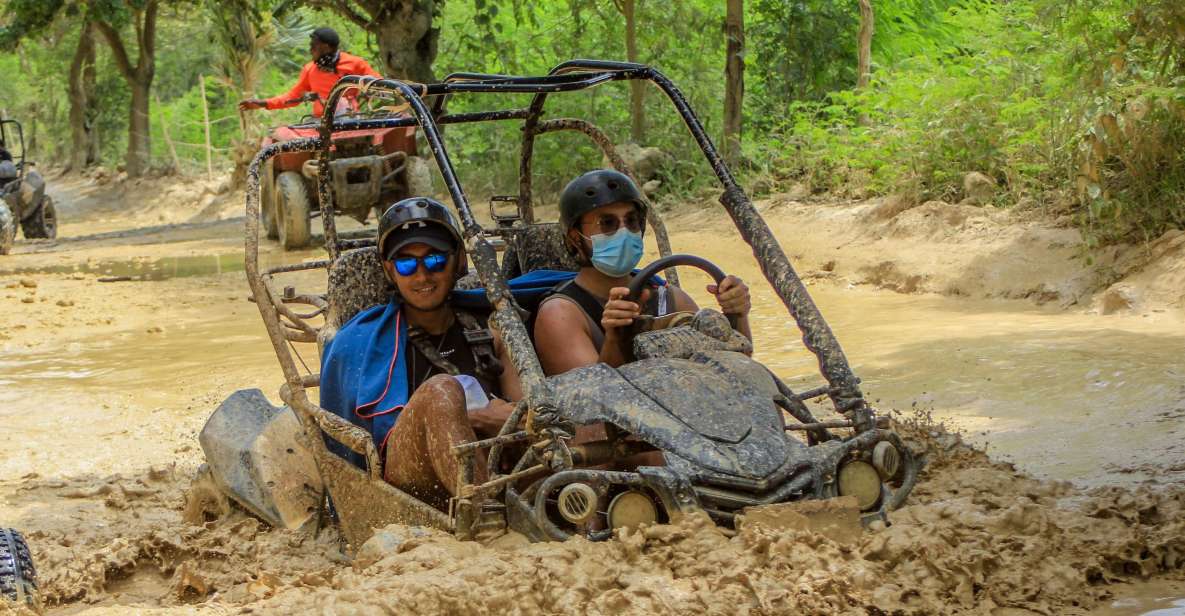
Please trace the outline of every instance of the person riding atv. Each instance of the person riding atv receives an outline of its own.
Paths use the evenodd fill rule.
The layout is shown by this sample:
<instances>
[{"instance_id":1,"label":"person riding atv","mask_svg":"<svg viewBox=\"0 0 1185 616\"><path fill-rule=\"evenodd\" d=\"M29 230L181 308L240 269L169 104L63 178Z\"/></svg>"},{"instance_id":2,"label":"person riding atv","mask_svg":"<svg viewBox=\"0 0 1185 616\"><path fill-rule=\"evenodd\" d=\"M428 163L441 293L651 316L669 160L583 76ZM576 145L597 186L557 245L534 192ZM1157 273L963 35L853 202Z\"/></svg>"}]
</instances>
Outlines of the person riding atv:
<instances>
[{"instance_id":1,"label":"person riding atv","mask_svg":"<svg viewBox=\"0 0 1185 616\"><path fill-rule=\"evenodd\" d=\"M0 255L9 254L19 225L26 239L52 239L56 237L57 225L56 210L53 199L47 192L45 179L35 168L31 161L26 160L22 127L16 120L0 120ZM10 146L18 147L16 156L9 150Z\"/></svg>"},{"instance_id":2,"label":"person riding atv","mask_svg":"<svg viewBox=\"0 0 1185 616\"><path fill-rule=\"evenodd\" d=\"M277 240L287 250L306 248L312 238L312 218L321 214L316 203L321 184L329 184L336 197L333 213L347 215L362 223L382 213L377 207L407 197L431 194L432 186L428 163L418 157L414 127L395 128L359 126L355 129L334 134L332 152L322 157L306 151L293 150L270 161L260 170L261 218L268 239ZM238 104L241 110L289 108L307 101L313 101L313 114L295 124L275 127L263 141L262 146L318 137L316 120L324 115L326 97L343 75L381 76L364 60L338 49L340 41L338 34L330 28L317 28L310 37L311 61L304 66L296 84L288 93L267 99L245 99ZM334 113L328 115L358 121L397 116L401 113L391 109L360 109L359 89L353 87L333 105ZM328 173L321 174L323 162L327 168Z\"/></svg>"},{"instance_id":3,"label":"person riding atv","mask_svg":"<svg viewBox=\"0 0 1185 616\"><path fill-rule=\"evenodd\" d=\"M313 95L313 117L321 118L324 110L324 102L335 84L344 75L363 75L381 77L364 59L339 50L340 37L332 28L322 27L311 32L309 50L313 60L304 65L296 83L290 91L285 94L265 99L245 99L239 103L239 108L244 111L264 108L271 110L293 107L307 100L306 95ZM334 115L358 109L356 96L344 96L341 103Z\"/></svg>"}]
</instances>

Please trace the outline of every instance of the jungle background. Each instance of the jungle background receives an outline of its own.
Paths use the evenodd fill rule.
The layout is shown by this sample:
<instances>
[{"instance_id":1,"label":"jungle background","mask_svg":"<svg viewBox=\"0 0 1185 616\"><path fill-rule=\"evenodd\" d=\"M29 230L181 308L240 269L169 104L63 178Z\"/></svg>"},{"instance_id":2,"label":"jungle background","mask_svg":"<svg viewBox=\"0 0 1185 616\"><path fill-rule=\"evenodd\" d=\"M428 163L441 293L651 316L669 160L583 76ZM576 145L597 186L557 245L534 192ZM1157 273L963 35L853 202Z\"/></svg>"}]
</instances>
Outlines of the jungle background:
<instances>
[{"instance_id":1,"label":"jungle background","mask_svg":"<svg viewBox=\"0 0 1185 616\"><path fill-rule=\"evenodd\" d=\"M0 113L23 121L30 158L72 173L111 170L138 175L227 173L250 159L267 127L298 120L307 109L240 114L235 104L244 97L277 95L290 88L307 56L308 33L323 24L339 30L346 50L364 57L386 75L426 81L457 71L539 74L569 57L627 59L656 65L678 84L756 196L789 190L840 198L894 195L907 206L931 200L960 201L970 196L967 174L977 171L994 185L978 206L1034 209L1080 228L1088 250L1109 244L1146 242L1185 224L1185 5L1175 0L853 0L845 3L828 0L568 0L542 3L517 0L303 0L3 0L0 6L0 69L5 78ZM691 145L679 120L657 89L638 84L599 89L589 96L555 97L553 114L591 117L619 142L631 141L665 151L661 192L673 199L693 193L712 180L698 156L676 156ZM450 148L471 191L481 194L513 185L517 165L518 133L489 124L450 131ZM546 188L556 189L573 172L599 163L591 148L574 148L558 137L535 159ZM489 107L499 102L478 97L451 102L453 112Z\"/></svg>"}]
</instances>

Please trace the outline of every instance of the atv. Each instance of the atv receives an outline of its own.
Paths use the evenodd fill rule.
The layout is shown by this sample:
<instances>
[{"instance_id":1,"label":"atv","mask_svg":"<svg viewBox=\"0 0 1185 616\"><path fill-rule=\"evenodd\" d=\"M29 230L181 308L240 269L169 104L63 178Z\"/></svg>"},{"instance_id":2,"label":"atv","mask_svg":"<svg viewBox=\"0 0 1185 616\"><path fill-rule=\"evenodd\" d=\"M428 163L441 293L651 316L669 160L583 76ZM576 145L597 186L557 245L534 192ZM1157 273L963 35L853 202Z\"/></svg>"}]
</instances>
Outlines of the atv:
<instances>
[{"instance_id":1,"label":"atv","mask_svg":"<svg viewBox=\"0 0 1185 616\"><path fill-rule=\"evenodd\" d=\"M8 254L11 250L18 225L27 239L55 238L57 231L56 211L52 197L47 194L45 179L33 168L35 164L25 159L25 147L22 127L18 121L0 120L0 176L0 255ZM14 154L8 149L14 146L18 148Z\"/></svg>"},{"instance_id":2,"label":"atv","mask_svg":"<svg viewBox=\"0 0 1185 616\"><path fill-rule=\"evenodd\" d=\"M188 502L196 514L214 515L234 503L279 528L318 528L335 520L350 551L358 549L376 530L394 522L435 527L465 539L489 537L512 529L532 540L604 539L620 528L667 521L700 511L728 530L763 507L839 497L867 524L901 505L916 482L921 462L866 400L842 350L774 236L731 173L680 90L657 69L639 64L589 60L564 62L543 77L459 73L429 85L357 76L344 76L329 96L329 109L350 88L409 103L411 116L374 119L324 118L318 135L271 144L259 151L248 172L245 267L249 284L285 377L278 394L286 406L274 407L258 389L237 391L217 409L199 435L206 462ZM497 436L453 448L461 462L460 491L442 511L384 482L377 448L369 433L311 401L308 390L319 385L319 375L300 369L292 342L325 344L360 310L386 302L394 288L382 274L374 239L340 239L329 215L324 215L326 259L261 270L258 251L260 175L279 157L294 155L330 160L340 133L416 127L422 130L462 224L476 279L466 281L485 302L519 373L525 394ZM532 156L538 136L567 129L585 134L622 173L631 174L603 131L583 119L542 119L549 94L585 90L619 80L648 80L662 90L681 116L723 189L721 202L818 361L825 385L798 393L749 355L752 348L723 314L711 309L641 323L632 343L635 360L618 368L599 364L545 377L523 319L533 300L517 290L514 277L541 269L574 270L556 223L536 221L532 188ZM492 198L493 227L484 229L476 220L443 141L439 125L510 120L523 122L518 195ZM472 93L532 93L528 107L452 114L442 110L444 97ZM700 268L718 281L724 273L700 257L671 254L664 229L656 224L661 256L635 277L638 282L665 271L672 285L676 266ZM277 276L320 268L328 274L325 294L278 290ZM826 396L841 419L819 421L804 402ZM577 427L604 424L605 439L573 444ZM664 463L609 471L614 464L642 452ZM472 470L477 451L487 450L489 480L476 484ZM362 468L328 449L326 436L362 456ZM334 191L319 192L322 213L335 212ZM322 186L330 181L331 166L316 168ZM513 213L498 212L498 204L514 203ZM501 262L494 244L505 246Z\"/></svg>"},{"instance_id":3,"label":"atv","mask_svg":"<svg viewBox=\"0 0 1185 616\"><path fill-rule=\"evenodd\" d=\"M385 203L414 194L425 194L431 190L431 172L428 161L417 157L414 126L377 127L335 132L332 136L332 145L327 154L318 156L318 152L295 150L285 152L268 160L260 171L260 197L262 222L268 238L278 240L286 250L305 248L311 240L311 217L323 214L316 204L322 181L334 195L333 214L348 215L364 223L375 203ZM299 123L274 128L264 141L263 146L318 136L318 126L314 118L307 116ZM353 113L343 116L356 119L390 116L390 111ZM319 173L320 161L328 161L329 172L324 181ZM318 95L310 93L296 101L310 101Z\"/></svg>"}]
</instances>

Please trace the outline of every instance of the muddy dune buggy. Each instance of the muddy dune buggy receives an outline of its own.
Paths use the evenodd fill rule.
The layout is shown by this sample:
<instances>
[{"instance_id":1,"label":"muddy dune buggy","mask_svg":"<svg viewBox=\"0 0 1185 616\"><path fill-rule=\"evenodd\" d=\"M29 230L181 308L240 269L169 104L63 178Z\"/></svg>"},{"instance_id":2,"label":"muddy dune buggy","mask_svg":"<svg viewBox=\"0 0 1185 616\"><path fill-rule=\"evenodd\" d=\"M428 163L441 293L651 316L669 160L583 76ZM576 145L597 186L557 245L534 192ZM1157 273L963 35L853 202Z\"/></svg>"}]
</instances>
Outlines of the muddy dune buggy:
<instances>
[{"instance_id":1,"label":"muddy dune buggy","mask_svg":"<svg viewBox=\"0 0 1185 616\"><path fill-rule=\"evenodd\" d=\"M33 163L26 160L22 126L16 120L0 120L0 255L9 254L19 226L26 239L56 238L57 229L56 211L52 197L47 194L45 180L33 167Z\"/></svg>"},{"instance_id":2,"label":"muddy dune buggy","mask_svg":"<svg viewBox=\"0 0 1185 616\"><path fill-rule=\"evenodd\" d=\"M285 151L267 160L259 169L260 215L267 237L279 241L283 248L291 250L307 247L312 237L311 218L323 214L318 205L319 192L324 185L333 194L333 214L351 216L360 222L365 222L376 203L390 203L403 197L428 193L431 189L431 164L416 155L415 125L397 126L374 125L350 130L335 130L331 137L332 145L327 152L300 150ZM319 127L316 120L309 115L298 124L276 127L263 142L264 146L319 136ZM338 120L391 116L389 109L338 116ZM328 173L322 176L319 168L321 161L327 161ZM316 98L316 93L310 93L298 101L310 101Z\"/></svg>"},{"instance_id":3,"label":"muddy dune buggy","mask_svg":"<svg viewBox=\"0 0 1185 616\"><path fill-rule=\"evenodd\" d=\"M749 508L844 496L870 521L901 505L917 479L919 463L887 422L868 405L841 349L780 246L723 161L681 92L659 71L646 65L582 60L561 64L544 77L461 74L427 85L345 76L329 96L329 109L347 89L366 87L370 94L408 101L411 117L323 121L319 137L290 140L263 148L250 166L247 195L246 266L248 280L286 379L279 392L286 407L272 407L258 389L235 392L211 417L199 437L207 462L190 498L199 508L225 497L276 526L298 528L335 519L351 549L357 549L377 529L392 523L432 526L466 538L493 536L510 528L533 540L561 540L577 535L601 540L620 527L667 521L689 512L705 512L723 527L732 527ZM358 311L386 302L394 289L383 276L373 239L340 239L330 216L324 216L326 259L260 271L258 254L259 172L280 156L318 151L327 160L338 132L418 126L428 143L463 226L469 253L496 326L502 333L526 393L498 436L453 448L461 462L460 493L441 511L384 482L376 444L366 431L323 409L308 397L320 375L301 372L291 342L325 343ZM630 173L603 132L583 119L542 119L550 94L580 91L621 80L648 80L667 93L724 189L720 200L756 257L764 275L801 330L805 346L817 357L826 385L798 393L747 354L752 348L723 315L710 309L643 326L632 343L636 360L617 369L601 364L545 377L507 279L540 269L576 269L563 248L558 224L534 220L531 155L539 135L570 130L585 134L621 172ZM522 121L519 194L490 201L495 223L489 230L478 224L442 140L439 125L489 121ZM528 107L450 114L441 110L444 97L473 93L533 93ZM637 280L665 271L674 284L673 266L701 268L719 281L723 272L701 258L672 254L661 221L651 218L662 256L643 270ZM327 293L307 294L277 283L278 276L311 268L328 271ZM647 451L659 451L665 464L626 470L604 470L614 461ZM820 422L804 402L827 395L843 419ZM578 426L604 424L605 439L577 444L571 440ZM326 435L362 456L366 467L358 467L326 448ZM489 481L475 484L472 463L479 448L488 451ZM320 192L322 213L334 210L331 191ZM318 179L326 183L332 168L321 165ZM505 247L500 262L495 244Z\"/></svg>"}]
</instances>

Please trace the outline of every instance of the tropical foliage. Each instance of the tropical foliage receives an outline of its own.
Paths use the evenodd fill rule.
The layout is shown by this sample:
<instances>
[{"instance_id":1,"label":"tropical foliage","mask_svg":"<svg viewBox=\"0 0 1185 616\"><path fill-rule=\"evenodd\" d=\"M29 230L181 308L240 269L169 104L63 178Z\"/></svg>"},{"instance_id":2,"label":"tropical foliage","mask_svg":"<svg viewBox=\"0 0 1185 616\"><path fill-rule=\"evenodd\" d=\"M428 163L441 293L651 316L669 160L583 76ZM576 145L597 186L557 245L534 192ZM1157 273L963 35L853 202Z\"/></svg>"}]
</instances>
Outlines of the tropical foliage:
<instances>
[{"instance_id":1,"label":"tropical foliage","mask_svg":"<svg viewBox=\"0 0 1185 616\"><path fill-rule=\"evenodd\" d=\"M995 207L1038 207L1052 215L1070 215L1095 243L1148 240L1185 221L1185 3L1171 0L871 0L875 13L871 84L856 90L856 38L860 17L856 0L749 0L745 4L745 74L742 178L759 191L775 191L798 183L813 192L855 196L900 193L914 199L960 200L963 174L979 170L1000 185ZM215 163L228 170L260 131L253 121L269 125L295 120L303 111L293 110L241 118L235 104L240 98L286 90L307 54L305 32L313 25L327 24L341 31L346 48L381 66L380 29L363 29L337 1L237 0L230 2L167 0L0 0L0 69L6 77L0 112L24 120L30 148L43 163L66 163L71 157L70 96L66 76L86 21L104 17L134 50L136 18L145 5L160 4L150 120L152 168L176 166L166 142L172 142L182 172L204 171L206 150L199 75L204 75ZM625 1L524 2L520 0L453 0L434 3L435 60L431 70L438 77L454 71L540 73L569 57L626 58ZM638 60L657 65L679 84L716 138L723 126L724 0L632 0ZM471 189L479 194L514 191L519 134L510 123L449 128L450 146ZM92 124L102 165L121 165L127 154L130 88L103 36L95 40ZM707 182L707 168L687 153L692 144L659 91L645 90L645 119L633 127L643 143L671 153L662 189L673 195L692 193ZM548 117L579 116L592 119L620 142L632 136L629 87L615 85L577 96L553 97ZM540 140L536 171L551 189L579 169L599 164L599 155L572 136L550 135ZM526 100L453 99L452 111L526 104Z\"/></svg>"}]
</instances>

